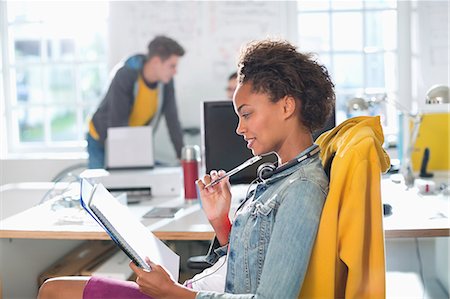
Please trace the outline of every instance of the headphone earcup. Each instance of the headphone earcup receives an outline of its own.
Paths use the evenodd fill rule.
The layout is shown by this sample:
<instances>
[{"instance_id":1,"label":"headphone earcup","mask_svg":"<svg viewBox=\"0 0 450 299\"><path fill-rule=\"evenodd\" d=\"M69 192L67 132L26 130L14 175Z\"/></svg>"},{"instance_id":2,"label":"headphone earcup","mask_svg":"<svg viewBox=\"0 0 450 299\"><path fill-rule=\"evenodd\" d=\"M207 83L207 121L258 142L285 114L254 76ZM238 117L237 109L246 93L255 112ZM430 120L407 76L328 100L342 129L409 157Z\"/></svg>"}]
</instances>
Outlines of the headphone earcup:
<instances>
[{"instance_id":1,"label":"headphone earcup","mask_svg":"<svg viewBox=\"0 0 450 299\"><path fill-rule=\"evenodd\" d=\"M265 180L271 177L276 167L273 163L268 162L260 165L257 169L257 176L258 176L260 180Z\"/></svg>"}]
</instances>

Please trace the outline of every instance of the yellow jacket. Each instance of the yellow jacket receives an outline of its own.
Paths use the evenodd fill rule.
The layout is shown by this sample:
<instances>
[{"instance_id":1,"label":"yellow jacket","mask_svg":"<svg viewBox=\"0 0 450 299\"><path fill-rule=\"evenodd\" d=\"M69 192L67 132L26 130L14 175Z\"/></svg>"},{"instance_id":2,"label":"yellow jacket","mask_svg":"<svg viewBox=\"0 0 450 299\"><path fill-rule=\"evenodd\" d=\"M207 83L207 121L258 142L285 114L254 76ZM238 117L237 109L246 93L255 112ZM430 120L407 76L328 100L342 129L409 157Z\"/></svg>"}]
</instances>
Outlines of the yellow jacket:
<instances>
[{"instance_id":1,"label":"yellow jacket","mask_svg":"<svg viewBox=\"0 0 450 299\"><path fill-rule=\"evenodd\" d=\"M321 156L324 166L335 153L331 166L330 181L330 189L321 217L318 233L306 275L299 298L344 298L355 299L374 298L378 299L385 298L385 269L383 216L380 189L381 172L385 172L390 164L389 157L382 147L384 139L379 117L360 116L347 120L335 128L322 134L317 141L321 148Z\"/></svg>"}]
</instances>

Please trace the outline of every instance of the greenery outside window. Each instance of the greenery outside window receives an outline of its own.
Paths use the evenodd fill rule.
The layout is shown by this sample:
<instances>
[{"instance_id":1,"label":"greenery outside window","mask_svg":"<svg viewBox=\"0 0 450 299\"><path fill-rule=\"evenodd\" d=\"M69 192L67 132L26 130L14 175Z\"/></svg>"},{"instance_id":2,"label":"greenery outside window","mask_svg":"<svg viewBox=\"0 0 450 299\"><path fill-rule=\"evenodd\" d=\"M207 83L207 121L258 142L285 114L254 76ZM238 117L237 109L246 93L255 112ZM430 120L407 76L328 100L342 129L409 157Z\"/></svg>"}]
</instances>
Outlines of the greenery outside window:
<instances>
[{"instance_id":1,"label":"greenery outside window","mask_svg":"<svg viewBox=\"0 0 450 299\"><path fill-rule=\"evenodd\" d=\"M87 118L98 106L108 76L106 47L107 37L108 2L51 2L29 1L24 2L8 1L1 4L6 17L1 21L3 50L2 54L4 87L2 92L4 99L9 153L80 151L85 145L85 136L87 129Z\"/></svg>"}]
</instances>

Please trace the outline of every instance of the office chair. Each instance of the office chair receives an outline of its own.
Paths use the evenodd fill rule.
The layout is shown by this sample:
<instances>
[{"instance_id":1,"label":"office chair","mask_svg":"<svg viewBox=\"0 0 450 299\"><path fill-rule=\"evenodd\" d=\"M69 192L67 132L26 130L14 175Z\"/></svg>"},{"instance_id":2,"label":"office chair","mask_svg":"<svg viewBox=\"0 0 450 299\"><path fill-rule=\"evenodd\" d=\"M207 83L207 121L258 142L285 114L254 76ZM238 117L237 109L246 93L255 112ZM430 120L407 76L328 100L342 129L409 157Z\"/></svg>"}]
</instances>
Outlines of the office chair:
<instances>
[{"instance_id":1,"label":"office chair","mask_svg":"<svg viewBox=\"0 0 450 299\"><path fill-rule=\"evenodd\" d=\"M201 271L212 266L212 265L207 262L206 259L206 255L201 255L197 256L193 256L188 258L187 263L187 267L190 269L195 270L199 270Z\"/></svg>"},{"instance_id":2,"label":"office chair","mask_svg":"<svg viewBox=\"0 0 450 299\"><path fill-rule=\"evenodd\" d=\"M379 116L375 117L362 116L349 119L330 131L323 133L316 141L321 148L321 158L325 169L329 168L330 185L328 195L323 209L316 239L312 252L309 265L304 279L301 291L298 298L349 298L353 299L376 298L385 298L385 267L383 217L380 186L381 182L381 173L388 170L390 163L389 157L382 147L384 139Z\"/></svg>"}]
</instances>

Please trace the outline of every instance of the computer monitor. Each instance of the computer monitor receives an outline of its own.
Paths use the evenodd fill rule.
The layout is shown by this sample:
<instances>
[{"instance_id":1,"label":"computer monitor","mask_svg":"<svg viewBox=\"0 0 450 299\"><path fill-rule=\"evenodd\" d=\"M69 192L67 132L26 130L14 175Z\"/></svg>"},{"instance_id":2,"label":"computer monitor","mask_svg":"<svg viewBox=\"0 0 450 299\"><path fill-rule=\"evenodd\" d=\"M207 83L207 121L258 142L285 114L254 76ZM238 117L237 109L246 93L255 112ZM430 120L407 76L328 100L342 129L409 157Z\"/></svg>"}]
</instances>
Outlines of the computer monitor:
<instances>
[{"instance_id":1,"label":"computer monitor","mask_svg":"<svg viewBox=\"0 0 450 299\"><path fill-rule=\"evenodd\" d=\"M234 111L233 105L232 101L204 101L202 108L202 127L201 125L203 165L205 173L209 173L212 169L218 170L222 169L228 171L241 164L245 161L253 156L242 136L239 135L235 132L238 124L238 118ZM256 178L258 166L265 162L276 162L277 158L275 154L271 154L266 156L261 160L229 178L231 184L249 184ZM323 132L335 126L335 118L334 113L325 127L314 134L314 139Z\"/></svg>"}]
</instances>

